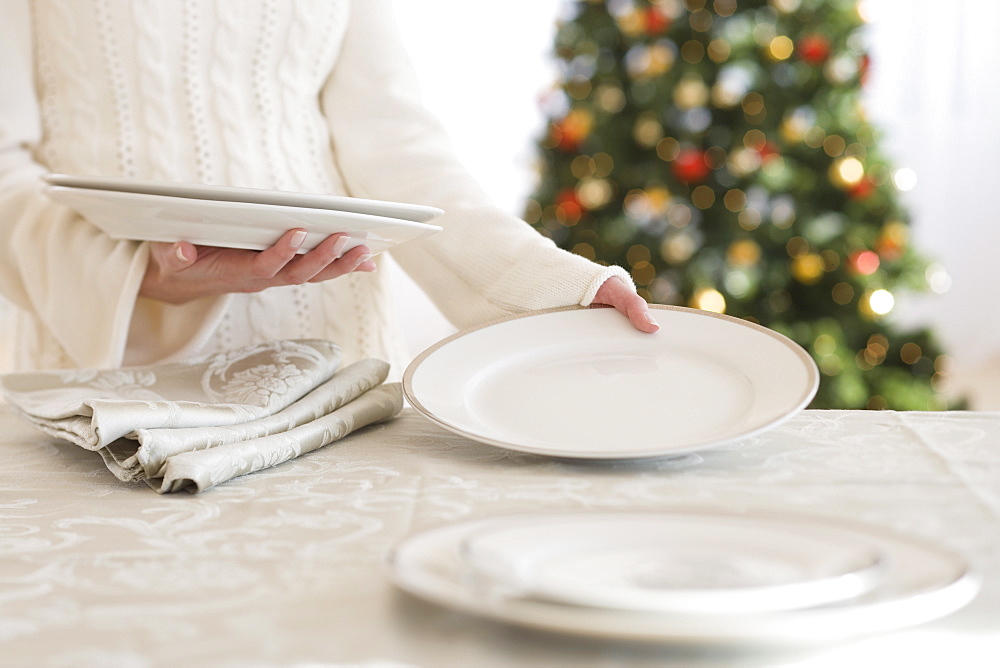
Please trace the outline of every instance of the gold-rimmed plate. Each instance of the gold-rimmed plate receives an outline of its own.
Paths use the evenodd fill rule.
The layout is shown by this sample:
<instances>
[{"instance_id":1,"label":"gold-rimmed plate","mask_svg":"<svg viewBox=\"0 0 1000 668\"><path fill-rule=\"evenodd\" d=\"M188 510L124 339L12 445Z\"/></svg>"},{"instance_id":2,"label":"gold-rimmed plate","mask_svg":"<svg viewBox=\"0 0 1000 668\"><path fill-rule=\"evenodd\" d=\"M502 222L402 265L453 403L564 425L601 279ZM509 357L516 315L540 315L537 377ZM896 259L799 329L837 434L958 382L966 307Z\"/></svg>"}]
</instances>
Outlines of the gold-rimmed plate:
<instances>
[{"instance_id":1,"label":"gold-rimmed plate","mask_svg":"<svg viewBox=\"0 0 1000 668\"><path fill-rule=\"evenodd\" d=\"M408 366L402 382L409 404L437 424L474 440L517 451L559 457L590 459L630 459L674 455L716 446L770 429L805 408L817 391L819 374L815 363L799 345L773 330L733 317L683 307L653 306L650 311L661 327L651 335L636 331L622 315L609 308L560 308L511 317L457 333L426 350Z\"/></svg>"}]
</instances>

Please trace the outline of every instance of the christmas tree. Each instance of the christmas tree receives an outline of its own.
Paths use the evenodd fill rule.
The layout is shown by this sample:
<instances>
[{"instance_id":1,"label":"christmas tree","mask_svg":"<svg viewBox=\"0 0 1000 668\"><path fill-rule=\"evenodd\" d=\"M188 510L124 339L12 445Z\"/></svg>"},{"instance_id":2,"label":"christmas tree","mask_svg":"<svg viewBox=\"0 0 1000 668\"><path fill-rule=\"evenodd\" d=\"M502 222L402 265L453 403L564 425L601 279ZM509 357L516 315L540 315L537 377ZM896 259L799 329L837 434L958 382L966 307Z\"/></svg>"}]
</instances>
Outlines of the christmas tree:
<instances>
[{"instance_id":1,"label":"christmas tree","mask_svg":"<svg viewBox=\"0 0 1000 668\"><path fill-rule=\"evenodd\" d=\"M629 268L641 294L650 302L686 305L744 318L783 333L807 349L820 367L822 380L813 408L946 409L939 387L945 360L928 331L897 331L890 314L900 291L926 289L929 264L908 245L908 220L894 179L899 173L879 151L879 132L865 117L861 94L868 67L862 20L855 0L576 0L559 25L555 44L561 78L546 103L549 124L540 142L541 179L524 217L564 248L597 261Z\"/></svg>"}]
</instances>

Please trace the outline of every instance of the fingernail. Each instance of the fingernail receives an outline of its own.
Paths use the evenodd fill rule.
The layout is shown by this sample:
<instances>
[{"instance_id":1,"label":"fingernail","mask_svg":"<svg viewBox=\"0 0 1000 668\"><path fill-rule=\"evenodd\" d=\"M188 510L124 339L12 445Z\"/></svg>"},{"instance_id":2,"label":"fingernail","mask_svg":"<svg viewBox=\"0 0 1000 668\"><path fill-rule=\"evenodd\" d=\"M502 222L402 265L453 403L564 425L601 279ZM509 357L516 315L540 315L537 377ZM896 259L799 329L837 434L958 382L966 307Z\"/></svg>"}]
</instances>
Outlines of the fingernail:
<instances>
[{"instance_id":1,"label":"fingernail","mask_svg":"<svg viewBox=\"0 0 1000 668\"><path fill-rule=\"evenodd\" d=\"M179 244L175 246L175 255L180 261L185 263L189 262L189 258L184 254L184 250L182 245Z\"/></svg>"},{"instance_id":2,"label":"fingernail","mask_svg":"<svg viewBox=\"0 0 1000 668\"><path fill-rule=\"evenodd\" d=\"M291 244L292 248L297 249L301 247L305 240L307 236L306 231L302 230L297 230L291 238Z\"/></svg>"},{"instance_id":3,"label":"fingernail","mask_svg":"<svg viewBox=\"0 0 1000 668\"><path fill-rule=\"evenodd\" d=\"M644 315L647 322L659 328L659 324L658 323L652 316L648 311Z\"/></svg>"},{"instance_id":4,"label":"fingernail","mask_svg":"<svg viewBox=\"0 0 1000 668\"><path fill-rule=\"evenodd\" d=\"M339 259L343 254L344 250L347 245L349 241L349 237L345 236L340 236L335 242L332 249L336 258Z\"/></svg>"},{"instance_id":5,"label":"fingernail","mask_svg":"<svg viewBox=\"0 0 1000 668\"><path fill-rule=\"evenodd\" d=\"M373 257L369 254L362 254L356 259L355 264L355 268L359 266Z\"/></svg>"}]
</instances>

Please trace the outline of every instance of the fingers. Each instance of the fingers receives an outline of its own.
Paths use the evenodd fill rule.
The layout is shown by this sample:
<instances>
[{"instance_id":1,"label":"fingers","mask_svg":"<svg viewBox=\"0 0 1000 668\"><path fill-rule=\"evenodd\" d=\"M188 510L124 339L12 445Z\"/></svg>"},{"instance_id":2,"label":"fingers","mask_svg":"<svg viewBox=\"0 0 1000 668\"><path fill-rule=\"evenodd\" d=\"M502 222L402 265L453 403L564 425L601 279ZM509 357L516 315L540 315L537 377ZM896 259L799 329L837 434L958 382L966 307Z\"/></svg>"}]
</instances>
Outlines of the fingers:
<instances>
[{"instance_id":1,"label":"fingers","mask_svg":"<svg viewBox=\"0 0 1000 668\"><path fill-rule=\"evenodd\" d=\"M370 249L366 246L358 246L343 257L344 262L354 268L350 271L361 271L372 272L376 270L376 264L372 257Z\"/></svg>"},{"instance_id":2,"label":"fingers","mask_svg":"<svg viewBox=\"0 0 1000 668\"><path fill-rule=\"evenodd\" d=\"M371 272L376 271L376 265L367 246L358 246L346 252L337 260L324 268L309 279L310 282L320 282L348 274L356 271Z\"/></svg>"},{"instance_id":3,"label":"fingers","mask_svg":"<svg viewBox=\"0 0 1000 668\"><path fill-rule=\"evenodd\" d=\"M651 333L659 329L658 323L652 318L646 301L620 279L615 276L605 281L594 297L594 303L610 305L626 316L634 327L642 332Z\"/></svg>"},{"instance_id":4,"label":"fingers","mask_svg":"<svg viewBox=\"0 0 1000 668\"><path fill-rule=\"evenodd\" d=\"M635 294L635 297L629 300L624 309L625 313L634 327L642 332L653 333L659 329L659 324L654 320L644 299ZM624 310L616 306L620 312Z\"/></svg>"},{"instance_id":5,"label":"fingers","mask_svg":"<svg viewBox=\"0 0 1000 668\"><path fill-rule=\"evenodd\" d=\"M139 294L170 303L183 303L206 295L257 292L273 287L329 280L357 271L376 271L369 247L360 246L344 252L351 239L346 235L332 235L308 252L299 253L306 236L305 230L294 229L284 233L272 247L259 251L207 246L196 246L188 242L168 243L152 242L150 248L150 260Z\"/></svg>"},{"instance_id":6,"label":"fingers","mask_svg":"<svg viewBox=\"0 0 1000 668\"><path fill-rule=\"evenodd\" d=\"M259 279L268 279L275 278L297 255L307 236L307 231L300 229L292 229L283 234L273 246L254 255L252 261L251 271L253 276Z\"/></svg>"},{"instance_id":7,"label":"fingers","mask_svg":"<svg viewBox=\"0 0 1000 668\"><path fill-rule=\"evenodd\" d=\"M649 312L648 305L645 300L634 292L626 288L627 293L615 296L612 306L627 317L633 326L642 332L651 333L658 330L659 326Z\"/></svg>"},{"instance_id":8,"label":"fingers","mask_svg":"<svg viewBox=\"0 0 1000 668\"><path fill-rule=\"evenodd\" d=\"M365 246L358 246L346 252L344 250L351 240L349 236L341 234L331 235L314 248L306 253L298 253L303 240L296 236L297 230L293 230L282 237L274 247L260 253L257 262L258 275L278 285L288 285L329 280L358 270L365 271L375 271L375 263L370 260L370 250Z\"/></svg>"}]
</instances>

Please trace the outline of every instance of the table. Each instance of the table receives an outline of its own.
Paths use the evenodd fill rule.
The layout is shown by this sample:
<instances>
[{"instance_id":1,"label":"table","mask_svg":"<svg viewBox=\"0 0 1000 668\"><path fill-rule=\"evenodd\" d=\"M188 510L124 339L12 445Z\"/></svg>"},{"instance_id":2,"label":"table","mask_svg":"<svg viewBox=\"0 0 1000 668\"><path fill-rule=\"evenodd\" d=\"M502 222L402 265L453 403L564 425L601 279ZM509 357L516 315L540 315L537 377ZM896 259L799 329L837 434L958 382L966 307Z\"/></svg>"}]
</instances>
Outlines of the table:
<instances>
[{"instance_id":1,"label":"table","mask_svg":"<svg viewBox=\"0 0 1000 668\"><path fill-rule=\"evenodd\" d=\"M3 665L104 666L212 665L225 666L616 666L737 666L996 665L1000 652L1000 413L916 413L807 410L771 432L715 449L670 459L610 464L556 461L479 444L442 430L408 408L397 418L276 468L234 480L200 495L158 495L143 484L122 484L108 473L97 455L40 435L0 405L0 661ZM981 595L962 611L921 627L805 651L755 647L679 647L563 636L511 626L438 607L400 592L386 579L384 554L401 538L420 529L475 516L543 509L650 509L681 502L732 510L775 507L867 522L937 540L965 554L985 574Z\"/></svg>"}]
</instances>

